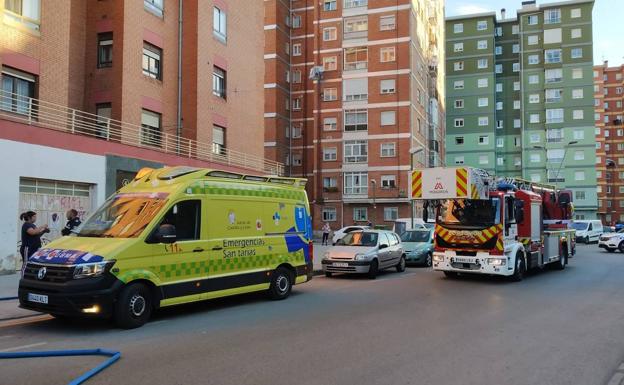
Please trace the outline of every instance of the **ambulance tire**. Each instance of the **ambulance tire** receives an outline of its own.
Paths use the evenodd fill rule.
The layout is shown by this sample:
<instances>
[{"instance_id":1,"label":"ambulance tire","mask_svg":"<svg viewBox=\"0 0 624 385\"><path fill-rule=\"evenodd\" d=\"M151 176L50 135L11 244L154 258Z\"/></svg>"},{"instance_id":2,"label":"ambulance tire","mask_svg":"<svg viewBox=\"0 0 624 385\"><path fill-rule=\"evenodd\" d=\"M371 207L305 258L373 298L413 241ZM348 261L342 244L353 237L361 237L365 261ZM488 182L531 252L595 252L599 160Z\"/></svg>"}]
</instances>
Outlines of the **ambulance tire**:
<instances>
[{"instance_id":1,"label":"ambulance tire","mask_svg":"<svg viewBox=\"0 0 624 385\"><path fill-rule=\"evenodd\" d=\"M368 278L371 279L376 279L379 269L379 265L377 259L373 259L369 267L369 271L367 274Z\"/></svg>"},{"instance_id":2,"label":"ambulance tire","mask_svg":"<svg viewBox=\"0 0 624 385\"><path fill-rule=\"evenodd\" d=\"M153 308L151 291L143 283L134 283L126 286L122 289L114 308L114 321L117 326L124 329L131 329L139 327L145 324L149 320Z\"/></svg>"},{"instance_id":3,"label":"ambulance tire","mask_svg":"<svg viewBox=\"0 0 624 385\"><path fill-rule=\"evenodd\" d=\"M271 299L275 300L279 300L286 299L290 294L292 289L293 281L293 275L291 271L284 267L278 267L272 274L270 286L269 291L269 295Z\"/></svg>"},{"instance_id":4,"label":"ambulance tire","mask_svg":"<svg viewBox=\"0 0 624 385\"><path fill-rule=\"evenodd\" d=\"M512 276L510 276L510 280L514 282L518 282L522 280L523 279L526 268L522 252L517 252L515 265L514 272Z\"/></svg>"}]
</instances>

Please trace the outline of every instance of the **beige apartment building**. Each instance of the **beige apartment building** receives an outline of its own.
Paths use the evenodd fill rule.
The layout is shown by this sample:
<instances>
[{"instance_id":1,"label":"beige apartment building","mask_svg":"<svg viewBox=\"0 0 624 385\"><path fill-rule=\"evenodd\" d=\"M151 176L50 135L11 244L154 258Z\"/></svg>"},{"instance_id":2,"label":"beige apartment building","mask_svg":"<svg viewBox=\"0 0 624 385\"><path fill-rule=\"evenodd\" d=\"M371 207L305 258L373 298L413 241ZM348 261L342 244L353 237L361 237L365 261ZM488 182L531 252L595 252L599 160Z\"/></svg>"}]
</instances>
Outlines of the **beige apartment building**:
<instances>
[{"instance_id":1,"label":"beige apartment building","mask_svg":"<svg viewBox=\"0 0 624 385\"><path fill-rule=\"evenodd\" d=\"M355 223L391 226L394 219L410 217L409 188L409 172L412 161L415 167L443 165L444 121L444 65L444 34L443 1L429 0L266 0L265 5L265 78L264 82L265 98L265 157L286 163L285 168L290 175L308 177L308 194L313 207L314 229L319 230L325 220L335 229Z\"/></svg>"}]
</instances>

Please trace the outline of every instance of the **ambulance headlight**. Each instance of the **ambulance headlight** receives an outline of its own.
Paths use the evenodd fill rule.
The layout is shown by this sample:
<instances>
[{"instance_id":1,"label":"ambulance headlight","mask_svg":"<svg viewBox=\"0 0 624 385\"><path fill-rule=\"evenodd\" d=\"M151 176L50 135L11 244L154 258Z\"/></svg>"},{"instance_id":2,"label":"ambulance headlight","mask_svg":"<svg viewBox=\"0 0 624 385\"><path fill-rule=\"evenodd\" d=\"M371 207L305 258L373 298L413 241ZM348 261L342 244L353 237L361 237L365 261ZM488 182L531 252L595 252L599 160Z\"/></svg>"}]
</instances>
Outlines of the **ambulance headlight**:
<instances>
[{"instance_id":1,"label":"ambulance headlight","mask_svg":"<svg viewBox=\"0 0 624 385\"><path fill-rule=\"evenodd\" d=\"M114 261L102 261L102 262L82 264L76 266L74 270L73 278L77 279L101 276L105 272L116 262Z\"/></svg>"},{"instance_id":2,"label":"ambulance headlight","mask_svg":"<svg viewBox=\"0 0 624 385\"><path fill-rule=\"evenodd\" d=\"M487 260L486 260L489 265L496 266L502 266L506 265L506 259L504 258L487 258Z\"/></svg>"}]
</instances>

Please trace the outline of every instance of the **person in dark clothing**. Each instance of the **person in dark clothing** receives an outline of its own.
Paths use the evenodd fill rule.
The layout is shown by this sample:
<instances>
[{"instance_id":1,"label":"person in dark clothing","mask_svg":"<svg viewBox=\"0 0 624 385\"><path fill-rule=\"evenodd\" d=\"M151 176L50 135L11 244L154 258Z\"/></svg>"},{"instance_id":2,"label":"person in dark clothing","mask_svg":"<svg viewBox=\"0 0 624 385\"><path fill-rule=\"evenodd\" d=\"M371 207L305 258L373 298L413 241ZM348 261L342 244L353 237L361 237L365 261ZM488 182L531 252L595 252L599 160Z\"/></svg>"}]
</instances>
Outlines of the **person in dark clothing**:
<instances>
[{"instance_id":1,"label":"person in dark clothing","mask_svg":"<svg viewBox=\"0 0 624 385\"><path fill-rule=\"evenodd\" d=\"M63 236L67 236L71 234L73 230L77 228L81 223L80 219L79 219L77 211L75 209L71 209L67 211L66 215L67 219L67 223L65 227L62 229L61 233Z\"/></svg>"},{"instance_id":2,"label":"person in dark clothing","mask_svg":"<svg viewBox=\"0 0 624 385\"><path fill-rule=\"evenodd\" d=\"M28 211L21 214L20 219L24 222L21 231L21 241L20 252L25 264L31 256L41 247L41 236L46 233L50 232L47 225L44 225L38 228L35 224L38 215L32 211Z\"/></svg>"}]
</instances>

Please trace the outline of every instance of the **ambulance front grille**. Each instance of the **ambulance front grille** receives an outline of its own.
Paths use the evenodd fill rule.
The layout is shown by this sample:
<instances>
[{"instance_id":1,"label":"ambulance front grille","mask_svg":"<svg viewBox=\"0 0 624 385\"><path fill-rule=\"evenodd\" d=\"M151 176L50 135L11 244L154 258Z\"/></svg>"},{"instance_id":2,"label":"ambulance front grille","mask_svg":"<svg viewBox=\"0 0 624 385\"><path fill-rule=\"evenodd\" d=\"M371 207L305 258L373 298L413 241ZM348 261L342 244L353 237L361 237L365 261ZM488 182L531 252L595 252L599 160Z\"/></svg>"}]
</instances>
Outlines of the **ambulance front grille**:
<instances>
[{"instance_id":1,"label":"ambulance front grille","mask_svg":"<svg viewBox=\"0 0 624 385\"><path fill-rule=\"evenodd\" d=\"M45 266L35 263L29 262L24 270L24 279L29 280L46 282L59 283L63 283L68 281L72 279L72 273L73 267L61 266L45 265L46 271L43 279L39 279L38 276L40 269Z\"/></svg>"}]
</instances>

